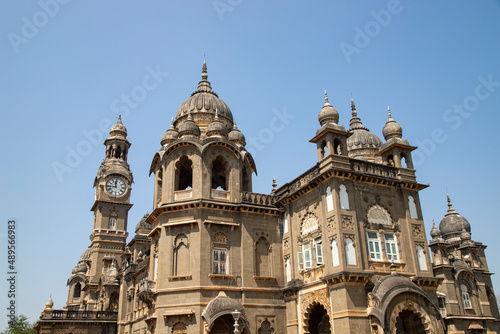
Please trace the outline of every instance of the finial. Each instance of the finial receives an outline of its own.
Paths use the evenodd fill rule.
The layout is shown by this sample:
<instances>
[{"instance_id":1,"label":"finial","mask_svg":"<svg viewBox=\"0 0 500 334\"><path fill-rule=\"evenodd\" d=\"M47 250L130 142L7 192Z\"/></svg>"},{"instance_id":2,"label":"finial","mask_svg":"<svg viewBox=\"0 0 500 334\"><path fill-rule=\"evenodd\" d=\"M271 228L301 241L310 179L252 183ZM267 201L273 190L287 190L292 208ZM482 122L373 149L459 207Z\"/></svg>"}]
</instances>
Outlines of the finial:
<instances>
[{"instance_id":1,"label":"finial","mask_svg":"<svg viewBox=\"0 0 500 334\"><path fill-rule=\"evenodd\" d=\"M170 129L174 129L173 116L171 119Z\"/></svg>"},{"instance_id":2,"label":"finial","mask_svg":"<svg viewBox=\"0 0 500 334\"><path fill-rule=\"evenodd\" d=\"M452 214L456 213L453 207L452 206L452 205L449 194L447 194L447 198L448 206L447 214L446 215Z\"/></svg>"},{"instance_id":3,"label":"finial","mask_svg":"<svg viewBox=\"0 0 500 334\"><path fill-rule=\"evenodd\" d=\"M121 115L121 113L119 113L119 115L118 119L117 124L122 124Z\"/></svg>"},{"instance_id":4,"label":"finial","mask_svg":"<svg viewBox=\"0 0 500 334\"><path fill-rule=\"evenodd\" d=\"M388 117L389 119L392 118L390 110L390 108L391 107L387 106L388 113Z\"/></svg>"},{"instance_id":5,"label":"finial","mask_svg":"<svg viewBox=\"0 0 500 334\"><path fill-rule=\"evenodd\" d=\"M272 193L276 192L277 188L276 178L274 177L273 176L273 181L272 185L273 189L272 188Z\"/></svg>"},{"instance_id":6,"label":"finial","mask_svg":"<svg viewBox=\"0 0 500 334\"><path fill-rule=\"evenodd\" d=\"M357 116L357 113L355 105L352 96L351 98L351 104L352 116L355 117Z\"/></svg>"},{"instance_id":7,"label":"finial","mask_svg":"<svg viewBox=\"0 0 500 334\"><path fill-rule=\"evenodd\" d=\"M203 63L202 72L202 78L203 80L207 80L208 77L207 70L206 60L204 59Z\"/></svg>"},{"instance_id":8,"label":"finial","mask_svg":"<svg viewBox=\"0 0 500 334\"><path fill-rule=\"evenodd\" d=\"M435 222L433 217L432 220L433 227L436 227Z\"/></svg>"},{"instance_id":9,"label":"finial","mask_svg":"<svg viewBox=\"0 0 500 334\"><path fill-rule=\"evenodd\" d=\"M188 112L188 116L187 120L192 120L192 117L190 109Z\"/></svg>"},{"instance_id":10,"label":"finial","mask_svg":"<svg viewBox=\"0 0 500 334\"><path fill-rule=\"evenodd\" d=\"M326 89L324 90L325 98L325 104L328 103L329 103L329 102Z\"/></svg>"}]
</instances>

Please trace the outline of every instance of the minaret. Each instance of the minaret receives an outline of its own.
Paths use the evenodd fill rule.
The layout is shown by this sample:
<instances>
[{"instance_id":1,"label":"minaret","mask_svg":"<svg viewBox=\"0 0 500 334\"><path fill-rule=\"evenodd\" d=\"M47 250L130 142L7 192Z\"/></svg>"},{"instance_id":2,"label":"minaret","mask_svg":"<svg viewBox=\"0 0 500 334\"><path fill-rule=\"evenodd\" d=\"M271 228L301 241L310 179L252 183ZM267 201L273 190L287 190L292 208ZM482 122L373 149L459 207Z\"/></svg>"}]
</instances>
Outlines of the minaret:
<instances>
[{"instance_id":1,"label":"minaret","mask_svg":"<svg viewBox=\"0 0 500 334\"><path fill-rule=\"evenodd\" d=\"M103 310L108 310L112 307L118 291L118 282L109 278L112 270L117 270L116 265L119 261L120 254L124 251L127 237L127 223L128 211L132 207L130 203L131 187L133 176L127 161L128 151L131 145L127 138L127 130L119 117L117 123L111 127L110 136L105 141L106 150L105 158L101 164L94 182L95 192L95 201L91 209L94 213L93 227L90 236L91 243L89 248L83 253L68 282L69 288L68 301L66 307L70 309ZM98 294L97 289L101 289Z\"/></svg>"}]
</instances>

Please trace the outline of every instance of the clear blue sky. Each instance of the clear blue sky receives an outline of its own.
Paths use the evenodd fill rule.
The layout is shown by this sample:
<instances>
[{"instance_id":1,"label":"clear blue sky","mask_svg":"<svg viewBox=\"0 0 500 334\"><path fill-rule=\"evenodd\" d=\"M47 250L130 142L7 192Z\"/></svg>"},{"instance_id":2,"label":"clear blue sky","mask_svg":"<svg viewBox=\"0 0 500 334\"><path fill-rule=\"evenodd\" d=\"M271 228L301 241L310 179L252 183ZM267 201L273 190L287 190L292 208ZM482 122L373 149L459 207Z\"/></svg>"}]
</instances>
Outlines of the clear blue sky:
<instances>
[{"instance_id":1,"label":"clear blue sky","mask_svg":"<svg viewBox=\"0 0 500 334\"><path fill-rule=\"evenodd\" d=\"M1 112L0 215L0 248L5 249L6 220L11 217L19 219L18 284L18 309L35 322L50 293L58 309L63 307L67 297L66 282L81 253L87 248L92 225L93 181L105 150L98 132L100 121L115 120L121 108L132 145L128 159L135 176L128 230L132 234L137 221L152 208L153 180L147 176L151 161L160 146L160 139L180 104L196 89L205 52L211 86L229 106L240 129L249 140L256 137L254 154L259 175L254 178L254 192L269 193L274 175L281 186L317 163L315 145L308 142L318 128L317 115L323 104L323 90L327 89L331 102L340 113L340 123L349 126L351 93L364 125L379 136L387 118L386 109L389 104L394 118L403 128L403 137L421 148L415 153L418 181L431 186L420 193L428 236L433 217L438 224L446 212L446 191L450 193L455 209L471 222L473 239L487 244L488 263L492 272L500 272L497 207L498 193L500 82L500 2L491 0L442 2L428 1L263 1L259 0L151 1L138 2L81 0L0 1L0 108ZM293 115L285 126L263 136L277 112ZM145 91L143 79L151 71L159 72L156 82L151 82ZM63 164L72 169L58 178L53 165ZM66 161L71 150L82 152L81 159ZM85 133L93 133L100 143L88 145ZM6 272L6 257L4 249L0 254L1 273ZM1 303L6 293L6 280L0 279ZM494 289L500 294L500 277L494 275ZM0 313L0 330L6 327L4 312ZM136 97L127 103L125 95Z\"/></svg>"}]
</instances>

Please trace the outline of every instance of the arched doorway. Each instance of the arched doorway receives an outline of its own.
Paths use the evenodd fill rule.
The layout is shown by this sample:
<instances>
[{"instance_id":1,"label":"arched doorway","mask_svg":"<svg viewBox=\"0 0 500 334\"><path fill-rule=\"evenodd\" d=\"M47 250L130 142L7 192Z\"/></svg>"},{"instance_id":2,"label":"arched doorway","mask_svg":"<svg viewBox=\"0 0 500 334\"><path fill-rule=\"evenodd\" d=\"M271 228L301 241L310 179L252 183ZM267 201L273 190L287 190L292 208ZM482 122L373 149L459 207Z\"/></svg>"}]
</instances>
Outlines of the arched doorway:
<instances>
[{"instance_id":1,"label":"arched doorway","mask_svg":"<svg viewBox=\"0 0 500 334\"><path fill-rule=\"evenodd\" d=\"M210 330L210 334L233 334L234 332L234 320L231 314L227 314L219 317L214 321L213 325ZM240 334L245 332L241 322L240 320L240 325L239 330Z\"/></svg>"},{"instance_id":2,"label":"arched doorway","mask_svg":"<svg viewBox=\"0 0 500 334\"><path fill-rule=\"evenodd\" d=\"M311 334L330 334L331 332L330 320L327 312L323 305L317 303L311 310L309 315L308 328L308 332Z\"/></svg>"},{"instance_id":3,"label":"arched doorway","mask_svg":"<svg viewBox=\"0 0 500 334\"><path fill-rule=\"evenodd\" d=\"M396 333L415 334L424 334L426 333L424 324L423 323L421 317L418 316L418 314L410 310L402 310L398 315L396 319Z\"/></svg>"}]
</instances>

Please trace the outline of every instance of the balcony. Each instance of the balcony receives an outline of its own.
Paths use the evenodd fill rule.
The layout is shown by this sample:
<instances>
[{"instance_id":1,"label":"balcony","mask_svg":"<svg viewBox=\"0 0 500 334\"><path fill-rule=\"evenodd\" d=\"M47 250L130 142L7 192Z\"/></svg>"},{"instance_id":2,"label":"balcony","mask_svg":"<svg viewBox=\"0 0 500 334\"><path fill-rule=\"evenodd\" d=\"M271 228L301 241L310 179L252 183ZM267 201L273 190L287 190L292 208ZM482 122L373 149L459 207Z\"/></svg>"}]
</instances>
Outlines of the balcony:
<instances>
[{"instance_id":1,"label":"balcony","mask_svg":"<svg viewBox=\"0 0 500 334\"><path fill-rule=\"evenodd\" d=\"M118 312L114 311L85 311L63 310L54 310L48 314L42 315L42 320L89 320L98 321L100 320L108 322L109 321L117 321L118 317Z\"/></svg>"},{"instance_id":2,"label":"balcony","mask_svg":"<svg viewBox=\"0 0 500 334\"><path fill-rule=\"evenodd\" d=\"M153 299L153 295L155 288L155 281L150 280L146 279L142 279L139 283L137 295L144 303L146 303L150 309L154 301Z\"/></svg>"}]
</instances>

